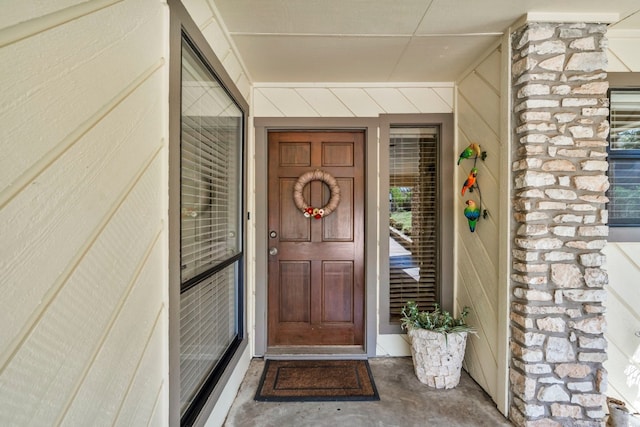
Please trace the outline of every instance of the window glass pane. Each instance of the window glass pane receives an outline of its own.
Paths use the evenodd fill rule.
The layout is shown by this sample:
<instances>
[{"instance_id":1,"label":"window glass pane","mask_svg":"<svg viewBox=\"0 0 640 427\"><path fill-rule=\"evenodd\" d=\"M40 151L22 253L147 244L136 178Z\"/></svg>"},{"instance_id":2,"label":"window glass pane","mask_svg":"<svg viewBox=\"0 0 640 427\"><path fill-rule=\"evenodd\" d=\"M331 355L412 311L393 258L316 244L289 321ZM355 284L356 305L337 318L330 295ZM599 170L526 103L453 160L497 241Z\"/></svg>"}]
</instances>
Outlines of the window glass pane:
<instances>
[{"instance_id":1,"label":"window glass pane","mask_svg":"<svg viewBox=\"0 0 640 427\"><path fill-rule=\"evenodd\" d=\"M242 305L239 301L242 265L242 222L241 218L243 189L242 174L243 113L188 42L184 39L182 44L180 200L181 207L180 236L181 284L180 307L180 392L182 416L190 416L204 401L213 388L208 380L227 366L228 357L235 349L242 335L240 324Z\"/></svg>"},{"instance_id":2,"label":"window glass pane","mask_svg":"<svg viewBox=\"0 0 640 427\"><path fill-rule=\"evenodd\" d=\"M610 223L613 225L640 225L640 158L638 159L616 159L611 161L609 171L610 187L608 195L610 200L608 207Z\"/></svg>"},{"instance_id":3,"label":"window glass pane","mask_svg":"<svg viewBox=\"0 0 640 427\"><path fill-rule=\"evenodd\" d=\"M236 284L238 265L236 263L216 273L202 282L182 293L180 299L180 332L181 412L185 410L191 403L203 384L222 357L237 335L238 331L235 312Z\"/></svg>"},{"instance_id":4,"label":"window glass pane","mask_svg":"<svg viewBox=\"0 0 640 427\"><path fill-rule=\"evenodd\" d=\"M398 321L402 308L408 300L416 301L422 309L426 309L439 301L438 288L438 216L437 212L438 188L437 181L438 127L392 127L390 135L389 195L390 209L389 227L390 261L389 269L390 303L390 321Z\"/></svg>"},{"instance_id":5,"label":"window glass pane","mask_svg":"<svg viewBox=\"0 0 640 427\"><path fill-rule=\"evenodd\" d=\"M611 129L610 134L609 173L610 187L607 194L610 200L608 207L609 213L609 223L613 226L640 226L640 89L612 89L610 93L610 117Z\"/></svg>"},{"instance_id":6,"label":"window glass pane","mask_svg":"<svg viewBox=\"0 0 640 427\"><path fill-rule=\"evenodd\" d=\"M611 150L640 150L640 90L611 90L610 97L610 127L611 125L610 136Z\"/></svg>"},{"instance_id":7,"label":"window glass pane","mask_svg":"<svg viewBox=\"0 0 640 427\"><path fill-rule=\"evenodd\" d=\"M187 43L183 44L182 92L181 186L181 249L181 273L183 282L204 272L239 253L241 237L240 222L241 197L240 189L240 143L242 136L242 113L218 82L204 66L196 54Z\"/></svg>"}]
</instances>

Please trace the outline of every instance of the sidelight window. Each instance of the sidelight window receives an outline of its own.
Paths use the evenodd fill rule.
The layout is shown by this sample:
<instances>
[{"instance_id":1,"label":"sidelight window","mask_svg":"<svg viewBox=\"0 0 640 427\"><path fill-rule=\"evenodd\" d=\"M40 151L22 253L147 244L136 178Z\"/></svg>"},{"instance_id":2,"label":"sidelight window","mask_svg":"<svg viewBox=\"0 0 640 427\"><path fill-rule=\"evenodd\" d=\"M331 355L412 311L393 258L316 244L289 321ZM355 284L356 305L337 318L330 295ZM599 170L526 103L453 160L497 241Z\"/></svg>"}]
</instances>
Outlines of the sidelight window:
<instances>
[{"instance_id":1,"label":"sidelight window","mask_svg":"<svg viewBox=\"0 0 640 427\"><path fill-rule=\"evenodd\" d=\"M438 225L439 221L438 208L438 127L409 127L391 126L389 145L389 225L388 229L389 249L389 312L391 321L399 320L402 308L409 300L415 301L423 308L430 308L439 301L438 288Z\"/></svg>"},{"instance_id":2,"label":"sidelight window","mask_svg":"<svg viewBox=\"0 0 640 427\"><path fill-rule=\"evenodd\" d=\"M421 309L430 309L437 303L446 310L451 310L453 303L453 175L455 163L453 149L453 120L451 114L393 114L380 116L380 188L385 200L380 206L380 249L379 253L380 271L380 319L379 330L381 334L401 334L400 322L401 310L408 301L416 301Z\"/></svg>"}]
</instances>

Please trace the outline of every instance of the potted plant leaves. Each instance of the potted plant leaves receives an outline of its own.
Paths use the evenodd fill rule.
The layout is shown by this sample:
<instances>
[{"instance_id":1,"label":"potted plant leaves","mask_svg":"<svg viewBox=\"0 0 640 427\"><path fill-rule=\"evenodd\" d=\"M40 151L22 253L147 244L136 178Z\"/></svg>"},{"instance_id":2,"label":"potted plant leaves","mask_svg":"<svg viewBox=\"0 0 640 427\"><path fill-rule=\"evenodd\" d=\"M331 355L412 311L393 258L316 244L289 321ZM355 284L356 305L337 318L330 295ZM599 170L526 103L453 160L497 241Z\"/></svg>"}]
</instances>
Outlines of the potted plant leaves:
<instances>
[{"instance_id":1,"label":"potted plant leaves","mask_svg":"<svg viewBox=\"0 0 640 427\"><path fill-rule=\"evenodd\" d=\"M473 327L466 324L465 319L469 313L469 308L465 307L457 318L446 311L441 311L438 305L431 311L420 311L415 301L408 301L402 311L402 328L406 329L411 343L411 351L416 375L421 382L435 388L455 388L459 382L462 363L464 357L468 333L476 333Z\"/></svg>"}]
</instances>

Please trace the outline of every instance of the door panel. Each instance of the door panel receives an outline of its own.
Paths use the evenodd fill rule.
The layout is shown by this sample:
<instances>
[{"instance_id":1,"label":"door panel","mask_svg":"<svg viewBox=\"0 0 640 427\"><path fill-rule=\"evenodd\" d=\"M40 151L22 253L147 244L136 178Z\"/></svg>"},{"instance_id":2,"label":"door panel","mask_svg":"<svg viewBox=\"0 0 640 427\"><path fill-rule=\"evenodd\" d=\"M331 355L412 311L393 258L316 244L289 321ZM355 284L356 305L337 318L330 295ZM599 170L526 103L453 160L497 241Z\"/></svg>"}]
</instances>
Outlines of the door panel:
<instances>
[{"instance_id":1,"label":"door panel","mask_svg":"<svg viewBox=\"0 0 640 427\"><path fill-rule=\"evenodd\" d=\"M311 224L309 220L302 215L281 215L279 222L279 234L281 242L290 241L300 241L309 242L311 239ZM297 178L284 178L280 180L279 190L280 192L278 201L280 212L295 212L297 210L292 197L293 192L293 188ZM305 200L309 200L309 186L303 190L303 195L305 196Z\"/></svg>"},{"instance_id":2,"label":"door panel","mask_svg":"<svg viewBox=\"0 0 640 427\"><path fill-rule=\"evenodd\" d=\"M310 308L309 304L310 298L310 262L305 262L296 261L292 262L280 262L280 280L279 284L280 290L280 322L309 322L310 318Z\"/></svg>"},{"instance_id":3,"label":"door panel","mask_svg":"<svg viewBox=\"0 0 640 427\"><path fill-rule=\"evenodd\" d=\"M352 203L354 199L353 188L353 179L336 179L340 187L341 193L341 201L340 208L324 219L323 238L323 242L336 241L353 241L354 236L353 209ZM328 201L330 196L328 188L324 185L323 190L323 200Z\"/></svg>"},{"instance_id":4,"label":"door panel","mask_svg":"<svg viewBox=\"0 0 640 427\"><path fill-rule=\"evenodd\" d=\"M270 132L268 137L269 189L268 199L269 243L270 252L268 266L268 346L299 345L364 345L364 132L297 132ZM332 174L340 186L341 202L333 213L321 219L307 218L296 207L293 201L293 187L299 176L319 168ZM311 181L303 190L304 197L314 208L323 206L329 201L330 193L327 185L319 181Z\"/></svg>"},{"instance_id":5,"label":"door panel","mask_svg":"<svg viewBox=\"0 0 640 427\"><path fill-rule=\"evenodd\" d=\"M323 264L323 307L322 320L326 322L353 322L353 263L346 261L335 262L325 261Z\"/></svg>"}]
</instances>

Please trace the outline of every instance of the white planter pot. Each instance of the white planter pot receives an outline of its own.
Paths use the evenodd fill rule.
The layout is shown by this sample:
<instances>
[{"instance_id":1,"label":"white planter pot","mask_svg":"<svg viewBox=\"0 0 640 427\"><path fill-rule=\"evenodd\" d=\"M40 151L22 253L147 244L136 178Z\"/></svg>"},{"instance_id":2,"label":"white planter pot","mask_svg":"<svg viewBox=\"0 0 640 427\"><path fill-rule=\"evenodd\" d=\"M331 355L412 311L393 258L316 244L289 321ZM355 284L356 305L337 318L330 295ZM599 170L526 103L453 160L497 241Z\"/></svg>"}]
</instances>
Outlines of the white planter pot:
<instances>
[{"instance_id":1,"label":"white planter pot","mask_svg":"<svg viewBox=\"0 0 640 427\"><path fill-rule=\"evenodd\" d=\"M408 332L411 342L411 349L415 373L419 380L430 387L451 389L458 385L466 346L467 332L444 334L422 329L409 328Z\"/></svg>"}]
</instances>

